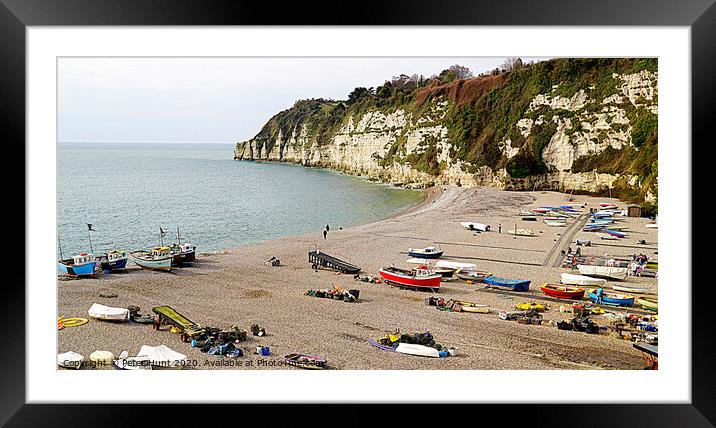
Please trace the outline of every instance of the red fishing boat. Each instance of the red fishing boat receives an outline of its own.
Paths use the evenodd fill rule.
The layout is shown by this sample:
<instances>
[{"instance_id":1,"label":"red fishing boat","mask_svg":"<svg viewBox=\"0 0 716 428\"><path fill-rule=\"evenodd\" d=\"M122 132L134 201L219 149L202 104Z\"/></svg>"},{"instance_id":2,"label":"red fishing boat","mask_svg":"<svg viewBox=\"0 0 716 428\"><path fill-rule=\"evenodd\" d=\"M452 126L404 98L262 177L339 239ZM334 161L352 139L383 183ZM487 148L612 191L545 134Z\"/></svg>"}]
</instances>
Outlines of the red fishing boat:
<instances>
[{"instance_id":1,"label":"red fishing boat","mask_svg":"<svg viewBox=\"0 0 716 428\"><path fill-rule=\"evenodd\" d=\"M540 288L542 292L549 296L557 298L566 299L579 299L583 297L585 292L584 288L563 285L561 284L550 284L544 283Z\"/></svg>"},{"instance_id":2,"label":"red fishing boat","mask_svg":"<svg viewBox=\"0 0 716 428\"><path fill-rule=\"evenodd\" d=\"M435 272L424 265L422 265L412 270L407 270L394 267L381 268L378 273L388 282L403 287L419 289L427 289L434 290L440 288L441 275Z\"/></svg>"}]
</instances>

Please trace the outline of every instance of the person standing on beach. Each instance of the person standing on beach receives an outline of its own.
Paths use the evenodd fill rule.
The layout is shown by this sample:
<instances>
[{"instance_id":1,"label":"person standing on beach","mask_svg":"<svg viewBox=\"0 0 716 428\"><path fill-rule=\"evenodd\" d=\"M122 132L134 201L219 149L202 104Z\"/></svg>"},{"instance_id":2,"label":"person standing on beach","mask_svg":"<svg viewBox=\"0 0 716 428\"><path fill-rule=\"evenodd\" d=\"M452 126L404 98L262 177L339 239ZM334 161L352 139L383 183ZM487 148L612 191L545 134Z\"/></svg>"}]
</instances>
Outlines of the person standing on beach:
<instances>
[{"instance_id":1,"label":"person standing on beach","mask_svg":"<svg viewBox=\"0 0 716 428\"><path fill-rule=\"evenodd\" d=\"M327 239L327 230L324 230L323 232L324 240Z\"/></svg>"},{"instance_id":2,"label":"person standing on beach","mask_svg":"<svg viewBox=\"0 0 716 428\"><path fill-rule=\"evenodd\" d=\"M498 224L498 233L502 234L501 233L501 224Z\"/></svg>"},{"instance_id":3,"label":"person standing on beach","mask_svg":"<svg viewBox=\"0 0 716 428\"><path fill-rule=\"evenodd\" d=\"M330 228L328 224L326 226L326 232L330 231Z\"/></svg>"}]
</instances>

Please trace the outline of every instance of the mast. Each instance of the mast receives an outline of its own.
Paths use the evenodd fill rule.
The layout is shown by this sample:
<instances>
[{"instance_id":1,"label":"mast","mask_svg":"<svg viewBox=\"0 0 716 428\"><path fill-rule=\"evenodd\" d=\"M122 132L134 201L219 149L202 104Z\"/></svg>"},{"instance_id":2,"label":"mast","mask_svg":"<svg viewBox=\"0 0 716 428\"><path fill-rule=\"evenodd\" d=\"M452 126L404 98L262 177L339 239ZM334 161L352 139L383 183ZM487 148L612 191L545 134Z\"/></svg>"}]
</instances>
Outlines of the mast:
<instances>
[{"instance_id":1,"label":"mast","mask_svg":"<svg viewBox=\"0 0 716 428\"><path fill-rule=\"evenodd\" d=\"M60 255L60 260L63 260L64 258L62 254L61 243L59 234L59 232L57 236L58 240L58 244Z\"/></svg>"},{"instance_id":2,"label":"mast","mask_svg":"<svg viewBox=\"0 0 716 428\"><path fill-rule=\"evenodd\" d=\"M90 231L92 231L91 225L88 225L88 238L90 246L91 254L94 254L93 248L92 244Z\"/></svg>"}]
</instances>

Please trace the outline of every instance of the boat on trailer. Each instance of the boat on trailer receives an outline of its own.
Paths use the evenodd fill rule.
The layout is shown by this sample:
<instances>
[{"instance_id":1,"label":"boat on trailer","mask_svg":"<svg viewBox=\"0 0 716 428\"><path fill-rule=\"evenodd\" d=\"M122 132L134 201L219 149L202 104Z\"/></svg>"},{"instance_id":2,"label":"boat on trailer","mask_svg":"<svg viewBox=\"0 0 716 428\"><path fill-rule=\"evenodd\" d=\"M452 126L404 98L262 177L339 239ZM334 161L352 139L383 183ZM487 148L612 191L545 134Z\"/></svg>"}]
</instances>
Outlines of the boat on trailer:
<instances>
[{"instance_id":1,"label":"boat on trailer","mask_svg":"<svg viewBox=\"0 0 716 428\"><path fill-rule=\"evenodd\" d=\"M422 265L417 268L410 270L401 269L393 266L379 269L380 276L384 278L386 282L402 287L417 289L425 289L432 290L439 289L441 280L441 275L424 265Z\"/></svg>"},{"instance_id":2,"label":"boat on trailer","mask_svg":"<svg viewBox=\"0 0 716 428\"><path fill-rule=\"evenodd\" d=\"M544 283L540 288L543 293L549 296L562 299L580 299L584 296L585 290L584 288L577 287L560 284L552 284Z\"/></svg>"},{"instance_id":3,"label":"boat on trailer","mask_svg":"<svg viewBox=\"0 0 716 428\"><path fill-rule=\"evenodd\" d=\"M99 271L100 262L96 260L93 254L84 252L72 258L58 261L58 270L66 275L78 277L95 277Z\"/></svg>"},{"instance_id":4,"label":"boat on trailer","mask_svg":"<svg viewBox=\"0 0 716 428\"><path fill-rule=\"evenodd\" d=\"M434 259L440 258L443 254L443 250L432 246L428 246L428 247L417 249L410 248L408 251L409 256L417 258Z\"/></svg>"},{"instance_id":5,"label":"boat on trailer","mask_svg":"<svg viewBox=\"0 0 716 428\"><path fill-rule=\"evenodd\" d=\"M130 252L130 257L133 262L144 269L167 271L171 271L174 258L170 247L161 246L152 248L150 251L140 250Z\"/></svg>"}]
</instances>

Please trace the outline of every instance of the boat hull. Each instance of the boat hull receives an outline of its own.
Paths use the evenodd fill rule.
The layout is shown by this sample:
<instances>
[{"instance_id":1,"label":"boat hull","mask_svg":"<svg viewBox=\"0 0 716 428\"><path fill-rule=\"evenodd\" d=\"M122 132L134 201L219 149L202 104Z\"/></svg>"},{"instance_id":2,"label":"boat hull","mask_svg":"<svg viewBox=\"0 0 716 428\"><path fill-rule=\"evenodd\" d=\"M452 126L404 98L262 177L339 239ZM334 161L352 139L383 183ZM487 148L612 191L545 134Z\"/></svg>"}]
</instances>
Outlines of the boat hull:
<instances>
[{"instance_id":1,"label":"boat hull","mask_svg":"<svg viewBox=\"0 0 716 428\"><path fill-rule=\"evenodd\" d=\"M607 283L605 279L596 278L580 275L575 275L564 273L562 273L561 278L562 284L570 285L593 286L601 286Z\"/></svg>"},{"instance_id":2,"label":"boat hull","mask_svg":"<svg viewBox=\"0 0 716 428\"><path fill-rule=\"evenodd\" d=\"M639 297L636 302L640 305L645 309L653 311L658 311L658 301L655 299L647 298L643 297Z\"/></svg>"},{"instance_id":3,"label":"boat hull","mask_svg":"<svg viewBox=\"0 0 716 428\"><path fill-rule=\"evenodd\" d=\"M149 260L130 255L132 262L144 269L164 271L170 271L172 268L173 255L165 258L153 260Z\"/></svg>"},{"instance_id":4,"label":"boat hull","mask_svg":"<svg viewBox=\"0 0 716 428\"><path fill-rule=\"evenodd\" d=\"M626 279L627 273L627 268L625 267L599 266L593 265L577 265L580 274L588 276L611 279L622 280Z\"/></svg>"},{"instance_id":5,"label":"boat hull","mask_svg":"<svg viewBox=\"0 0 716 428\"><path fill-rule=\"evenodd\" d=\"M562 299L581 299L584 295L585 289L577 287L572 287L559 285L543 284L540 288L543 293L549 296Z\"/></svg>"},{"instance_id":6,"label":"boat hull","mask_svg":"<svg viewBox=\"0 0 716 428\"><path fill-rule=\"evenodd\" d=\"M96 277L96 268L100 262L95 261L78 265L71 264L64 261L60 261L57 266L59 271L66 275L82 277Z\"/></svg>"},{"instance_id":7,"label":"boat hull","mask_svg":"<svg viewBox=\"0 0 716 428\"><path fill-rule=\"evenodd\" d=\"M106 259L101 259L101 266L103 271L107 271L107 270L111 271L125 269L128 258L119 259L110 261Z\"/></svg>"},{"instance_id":8,"label":"boat hull","mask_svg":"<svg viewBox=\"0 0 716 428\"><path fill-rule=\"evenodd\" d=\"M419 278L396 272L392 272L385 269L380 269L379 274L387 281L400 286L405 287L419 289L437 289L440 287L441 277L439 274Z\"/></svg>"},{"instance_id":9,"label":"boat hull","mask_svg":"<svg viewBox=\"0 0 716 428\"><path fill-rule=\"evenodd\" d=\"M424 259L435 259L439 258L443 255L443 251L426 253L425 252L415 251L410 251L409 250L408 255L412 257Z\"/></svg>"},{"instance_id":10,"label":"boat hull","mask_svg":"<svg viewBox=\"0 0 716 428\"><path fill-rule=\"evenodd\" d=\"M597 295L597 289L593 289L588 291L587 295L590 299L596 303L608 305L613 306L623 306L630 307L634 305L635 298L632 296L618 294L606 292L603 293L600 300Z\"/></svg>"}]
</instances>

